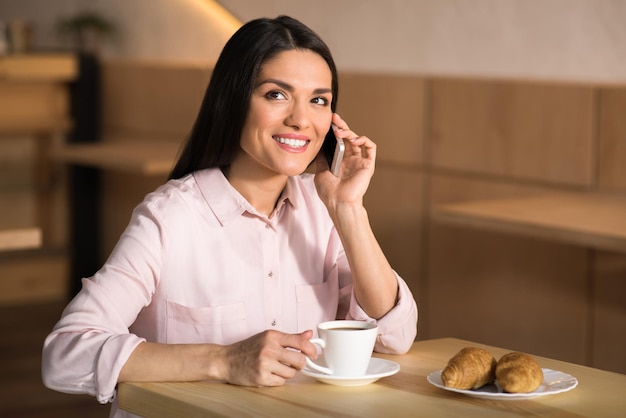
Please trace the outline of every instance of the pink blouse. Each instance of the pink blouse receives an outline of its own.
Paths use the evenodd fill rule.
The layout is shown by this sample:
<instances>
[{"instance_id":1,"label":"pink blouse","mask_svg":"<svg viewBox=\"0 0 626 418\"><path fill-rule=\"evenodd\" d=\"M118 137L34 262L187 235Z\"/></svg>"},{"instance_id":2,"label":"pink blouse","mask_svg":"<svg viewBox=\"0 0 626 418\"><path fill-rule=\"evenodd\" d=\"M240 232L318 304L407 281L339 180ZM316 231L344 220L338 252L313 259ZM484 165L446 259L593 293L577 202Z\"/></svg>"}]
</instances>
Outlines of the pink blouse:
<instances>
[{"instance_id":1,"label":"pink blouse","mask_svg":"<svg viewBox=\"0 0 626 418\"><path fill-rule=\"evenodd\" d=\"M417 313L416 303L406 283L398 276L399 300L396 307L383 318L376 321L365 314L353 296L350 270L339 238L325 207L317 195L311 174L290 178L273 214L269 218L257 212L230 184L219 169L208 169L168 182L149 195L134 211L129 224L106 263L92 278L83 279L81 292L72 300L44 344L42 373L46 386L62 392L92 394L102 403L113 401L119 372L133 350L143 341L166 343L203 343L231 344L268 329L296 333L315 328L319 322L339 318L351 318L378 323L379 333L375 351L400 354L408 350L416 335Z\"/></svg>"}]
</instances>

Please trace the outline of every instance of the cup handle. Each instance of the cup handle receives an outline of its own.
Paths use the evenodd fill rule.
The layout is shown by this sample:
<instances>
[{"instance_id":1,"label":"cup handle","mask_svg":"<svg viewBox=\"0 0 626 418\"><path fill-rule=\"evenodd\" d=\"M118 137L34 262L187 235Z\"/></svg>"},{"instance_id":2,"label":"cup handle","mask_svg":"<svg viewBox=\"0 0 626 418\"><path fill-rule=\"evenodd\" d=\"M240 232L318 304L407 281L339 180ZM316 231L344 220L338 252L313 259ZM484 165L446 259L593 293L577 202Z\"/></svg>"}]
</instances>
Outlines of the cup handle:
<instances>
[{"instance_id":1,"label":"cup handle","mask_svg":"<svg viewBox=\"0 0 626 418\"><path fill-rule=\"evenodd\" d=\"M306 360L307 366L313 369L322 373L331 375L333 374L332 370L326 367L321 366L315 363L307 356L306 355ZM310 340L311 343L319 346L323 350L325 347L325 342L323 339L319 338L314 338Z\"/></svg>"}]
</instances>

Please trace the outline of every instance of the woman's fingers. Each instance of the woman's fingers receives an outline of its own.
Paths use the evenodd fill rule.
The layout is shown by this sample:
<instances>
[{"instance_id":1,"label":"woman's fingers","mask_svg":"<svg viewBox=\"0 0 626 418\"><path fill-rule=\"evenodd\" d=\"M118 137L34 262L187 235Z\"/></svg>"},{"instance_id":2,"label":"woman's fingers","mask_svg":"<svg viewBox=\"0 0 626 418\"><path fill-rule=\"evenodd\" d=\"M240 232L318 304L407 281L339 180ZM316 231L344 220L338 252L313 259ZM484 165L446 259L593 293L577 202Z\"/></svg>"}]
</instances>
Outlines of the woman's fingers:
<instances>
[{"instance_id":1,"label":"woman's fingers","mask_svg":"<svg viewBox=\"0 0 626 418\"><path fill-rule=\"evenodd\" d=\"M367 137L365 136L360 136L350 129L346 122L336 113L333 116L333 122L335 134L337 137L343 139L347 146L350 155L358 155L368 159L374 159L376 155L376 144Z\"/></svg>"},{"instance_id":2,"label":"woman's fingers","mask_svg":"<svg viewBox=\"0 0 626 418\"><path fill-rule=\"evenodd\" d=\"M276 331L266 331L230 346L230 377L229 382L242 385L253 386L275 386L284 384L286 380L291 378L306 365L305 354L316 358L316 349L309 341L312 336L311 330L298 334L288 334Z\"/></svg>"},{"instance_id":3,"label":"woman's fingers","mask_svg":"<svg viewBox=\"0 0 626 418\"><path fill-rule=\"evenodd\" d=\"M332 120L334 126L333 128L335 135L339 138L346 140L351 141L358 137L358 135L350 129L346 122L337 114L335 113Z\"/></svg>"}]
</instances>

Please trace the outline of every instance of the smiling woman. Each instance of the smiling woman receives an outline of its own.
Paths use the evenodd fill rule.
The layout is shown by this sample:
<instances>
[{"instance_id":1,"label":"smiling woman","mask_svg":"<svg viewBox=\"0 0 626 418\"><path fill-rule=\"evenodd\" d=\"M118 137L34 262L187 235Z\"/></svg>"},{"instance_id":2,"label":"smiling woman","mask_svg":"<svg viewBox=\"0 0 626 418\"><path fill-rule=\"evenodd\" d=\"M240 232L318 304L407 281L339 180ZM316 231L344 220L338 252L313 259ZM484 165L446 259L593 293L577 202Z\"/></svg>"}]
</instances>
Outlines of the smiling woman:
<instances>
[{"instance_id":1,"label":"smiling woman","mask_svg":"<svg viewBox=\"0 0 626 418\"><path fill-rule=\"evenodd\" d=\"M168 381L215 380L246 386L281 386L318 354L310 340L319 322L337 319L352 319L376 323L379 331L374 350L387 353L405 353L416 336L417 307L408 286L389 265L371 229L363 198L375 169L376 146L368 137L356 135L335 111L338 87L335 65L327 46L311 29L294 19L284 16L273 19L256 19L243 26L227 43L215 67L192 132L168 182L149 195L134 211L131 221L105 265L94 276L83 280L83 287L46 340L43 357L43 378L47 386L60 391L94 394L100 402L114 401L117 383L128 381ZM337 177L330 172L325 158L316 157L332 124L336 137L348 144ZM313 160L317 161L315 174L303 173ZM117 408L112 416L126 416Z\"/></svg>"}]
</instances>

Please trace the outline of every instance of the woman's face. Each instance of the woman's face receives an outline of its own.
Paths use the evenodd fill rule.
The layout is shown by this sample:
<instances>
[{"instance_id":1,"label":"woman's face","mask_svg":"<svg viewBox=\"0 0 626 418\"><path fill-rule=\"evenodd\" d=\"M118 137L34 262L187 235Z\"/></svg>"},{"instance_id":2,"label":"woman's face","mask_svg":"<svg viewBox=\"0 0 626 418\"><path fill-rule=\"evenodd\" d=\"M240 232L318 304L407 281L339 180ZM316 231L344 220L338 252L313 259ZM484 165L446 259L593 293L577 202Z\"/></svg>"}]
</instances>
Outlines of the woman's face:
<instances>
[{"instance_id":1,"label":"woman's face","mask_svg":"<svg viewBox=\"0 0 626 418\"><path fill-rule=\"evenodd\" d=\"M332 116L331 106L332 94L332 77L330 69L323 58L311 50L291 50L282 52L261 66L251 98L249 112L243 127L240 143L241 149L230 168L245 169L248 174L274 175L278 174L290 176L302 173L316 156L330 127Z\"/></svg>"}]
</instances>

